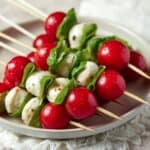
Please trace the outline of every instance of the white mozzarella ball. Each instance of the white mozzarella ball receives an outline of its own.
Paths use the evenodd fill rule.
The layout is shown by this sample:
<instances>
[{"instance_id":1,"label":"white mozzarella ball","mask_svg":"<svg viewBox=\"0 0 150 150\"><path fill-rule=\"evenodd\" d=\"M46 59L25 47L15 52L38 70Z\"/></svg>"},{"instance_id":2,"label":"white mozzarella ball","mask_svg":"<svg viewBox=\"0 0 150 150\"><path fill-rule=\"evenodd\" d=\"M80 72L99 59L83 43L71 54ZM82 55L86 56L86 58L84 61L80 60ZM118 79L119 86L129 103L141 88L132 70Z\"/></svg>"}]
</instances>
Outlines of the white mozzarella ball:
<instances>
[{"instance_id":1,"label":"white mozzarella ball","mask_svg":"<svg viewBox=\"0 0 150 150\"><path fill-rule=\"evenodd\" d=\"M47 96L48 101L53 103L58 95L64 87L64 86L68 84L69 80L70 79L64 78L56 78L55 81L55 83L48 89Z\"/></svg>"},{"instance_id":2,"label":"white mozzarella ball","mask_svg":"<svg viewBox=\"0 0 150 150\"><path fill-rule=\"evenodd\" d=\"M28 92L29 92L33 95L38 97L39 95L40 97L40 91L41 87L40 83L41 79L45 76L50 76L51 75L50 72L46 71L39 71L35 73L34 73L30 76L27 78L25 86Z\"/></svg>"},{"instance_id":3,"label":"white mozzarella ball","mask_svg":"<svg viewBox=\"0 0 150 150\"><path fill-rule=\"evenodd\" d=\"M80 23L82 24L78 24L74 26L73 26L69 33L69 39L70 47L73 48L78 48L80 44L80 40L83 33L84 27L87 25L84 23Z\"/></svg>"},{"instance_id":4,"label":"white mozzarella ball","mask_svg":"<svg viewBox=\"0 0 150 150\"><path fill-rule=\"evenodd\" d=\"M62 62L62 63L59 64L57 70L56 69L57 74L63 76L64 77L68 77L70 69L71 69L74 63L76 55L73 53L69 53L64 59Z\"/></svg>"},{"instance_id":5,"label":"white mozzarella ball","mask_svg":"<svg viewBox=\"0 0 150 150\"><path fill-rule=\"evenodd\" d=\"M31 120L33 116L35 111L39 105L40 103L40 99L36 97L34 98L33 98L30 100L28 102L23 109L22 114L21 116L24 123L28 125L29 125Z\"/></svg>"},{"instance_id":6,"label":"white mozzarella ball","mask_svg":"<svg viewBox=\"0 0 150 150\"><path fill-rule=\"evenodd\" d=\"M77 79L76 79L79 84L83 86L86 86L89 82L94 76L97 72L98 70L98 65L95 63L91 61L87 61L86 66L85 64L85 69L78 74Z\"/></svg>"},{"instance_id":7,"label":"white mozzarella ball","mask_svg":"<svg viewBox=\"0 0 150 150\"><path fill-rule=\"evenodd\" d=\"M25 90L18 87L16 87L14 88L8 92L8 93L5 98L5 107L7 112L9 113L13 113L20 105L23 101L27 94L28 94Z\"/></svg>"}]
</instances>

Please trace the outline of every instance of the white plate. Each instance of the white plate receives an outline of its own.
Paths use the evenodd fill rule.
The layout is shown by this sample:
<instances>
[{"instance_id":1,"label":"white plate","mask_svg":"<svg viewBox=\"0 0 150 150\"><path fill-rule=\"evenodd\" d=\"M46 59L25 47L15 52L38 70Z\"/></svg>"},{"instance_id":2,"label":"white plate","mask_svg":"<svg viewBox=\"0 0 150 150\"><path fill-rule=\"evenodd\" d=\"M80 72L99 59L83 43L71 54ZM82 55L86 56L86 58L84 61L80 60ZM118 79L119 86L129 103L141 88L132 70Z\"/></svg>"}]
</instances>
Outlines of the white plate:
<instances>
[{"instance_id":1,"label":"white plate","mask_svg":"<svg viewBox=\"0 0 150 150\"><path fill-rule=\"evenodd\" d=\"M114 103L110 103L104 106L107 109L123 117L121 121L114 120L110 118L103 115L101 116L96 116L96 115L86 120L82 121L84 124L89 126L93 128L95 132L90 132L84 131L81 129L70 127L69 129L61 130L50 130L44 129L34 128L24 125L21 121L21 120L8 117L0 117L0 125L6 129L10 130L10 131L29 136L42 138L61 139L66 139L83 137L93 135L107 131L117 127L125 123L133 118L144 106L135 102L127 97L124 96L117 100L120 101L121 105ZM119 26L111 22L105 20L101 20L86 18L80 18L80 20L84 21L93 22L97 23L99 28L98 33L101 35L110 35L115 34L129 41L134 47L139 49L143 53L147 60L150 65L150 59L149 61L150 55L149 50L150 46L138 36L127 29ZM135 83L135 82L129 85L128 85L127 89L135 93L138 93L138 96L140 96L146 99L150 87L147 83L146 80L141 79ZM37 21L31 21L33 22L28 22L23 24L27 29L34 33L41 33L41 32L43 25L41 22ZM10 35L20 40L30 44L33 42L15 30L11 28L8 29L4 31L6 32ZM1 50L0 53L0 59L5 61L7 62L12 56L13 58L13 54L9 53L5 50ZM28 50L17 47L22 51L23 51L27 53L30 51L26 51ZM1 75L4 69L5 68L1 67L0 67ZM15 45L11 43L10 43L9 44L13 46Z\"/></svg>"}]
</instances>

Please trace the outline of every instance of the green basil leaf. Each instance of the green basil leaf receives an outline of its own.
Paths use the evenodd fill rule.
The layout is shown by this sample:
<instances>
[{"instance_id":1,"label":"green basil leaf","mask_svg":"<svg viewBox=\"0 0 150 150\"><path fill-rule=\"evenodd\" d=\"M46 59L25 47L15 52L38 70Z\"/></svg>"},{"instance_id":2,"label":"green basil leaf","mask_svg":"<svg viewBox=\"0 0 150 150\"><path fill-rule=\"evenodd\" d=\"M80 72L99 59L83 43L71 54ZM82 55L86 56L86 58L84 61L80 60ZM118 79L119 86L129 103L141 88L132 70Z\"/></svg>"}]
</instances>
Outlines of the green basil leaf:
<instances>
[{"instance_id":1,"label":"green basil leaf","mask_svg":"<svg viewBox=\"0 0 150 150\"><path fill-rule=\"evenodd\" d=\"M71 80L70 80L68 84L64 87L60 93L59 93L54 102L54 104L58 104L56 105L62 104L65 100L66 97L71 90L77 86L75 80L73 79Z\"/></svg>"},{"instance_id":2,"label":"green basil leaf","mask_svg":"<svg viewBox=\"0 0 150 150\"><path fill-rule=\"evenodd\" d=\"M73 8L69 10L67 14L58 28L57 33L57 38L60 39L68 39L68 35L71 28L76 24L77 24L77 19L76 14L74 8Z\"/></svg>"},{"instance_id":3,"label":"green basil leaf","mask_svg":"<svg viewBox=\"0 0 150 150\"><path fill-rule=\"evenodd\" d=\"M106 68L105 66L100 66L99 69L93 78L87 86L88 89L94 91L95 90L95 86L96 82L101 74L103 73Z\"/></svg>"},{"instance_id":4,"label":"green basil leaf","mask_svg":"<svg viewBox=\"0 0 150 150\"><path fill-rule=\"evenodd\" d=\"M94 37L90 39L87 44L87 49L88 49L94 53L95 55L97 53L100 43L106 41L102 38L96 37Z\"/></svg>"},{"instance_id":5,"label":"green basil leaf","mask_svg":"<svg viewBox=\"0 0 150 150\"><path fill-rule=\"evenodd\" d=\"M32 118L29 124L31 126L39 128L41 127L40 121L39 117L41 109L42 109L45 104L43 100L41 100L40 102L39 100L39 105L35 110Z\"/></svg>"},{"instance_id":6,"label":"green basil leaf","mask_svg":"<svg viewBox=\"0 0 150 150\"><path fill-rule=\"evenodd\" d=\"M20 87L24 88L25 87L25 83L28 77L35 71L36 71L36 68L34 64L32 63L28 63L25 68L23 74L22 80L20 84Z\"/></svg>"},{"instance_id":7,"label":"green basil leaf","mask_svg":"<svg viewBox=\"0 0 150 150\"><path fill-rule=\"evenodd\" d=\"M40 99L44 99L44 98L46 94L46 92L49 86L53 83L54 79L54 77L52 76L45 76L41 79L40 84Z\"/></svg>"},{"instance_id":8,"label":"green basil leaf","mask_svg":"<svg viewBox=\"0 0 150 150\"><path fill-rule=\"evenodd\" d=\"M80 63L80 65L74 68L73 69L71 73L71 78L76 78L76 77L81 71L85 69L86 61L84 61Z\"/></svg>"},{"instance_id":9,"label":"green basil leaf","mask_svg":"<svg viewBox=\"0 0 150 150\"><path fill-rule=\"evenodd\" d=\"M26 104L33 96L29 93L27 93L27 95L22 99L24 99L20 105L15 111L14 113L10 114L10 116L15 117L20 117L23 109Z\"/></svg>"},{"instance_id":10,"label":"green basil leaf","mask_svg":"<svg viewBox=\"0 0 150 150\"><path fill-rule=\"evenodd\" d=\"M5 112L5 97L7 93L8 92L2 92L4 93L0 93L0 114L1 114Z\"/></svg>"},{"instance_id":11,"label":"green basil leaf","mask_svg":"<svg viewBox=\"0 0 150 150\"><path fill-rule=\"evenodd\" d=\"M69 52L70 50L67 46L67 45L66 41L62 40L58 42L56 47L53 49L52 50L52 51L47 60L47 62L49 66L49 70L53 72L55 72L57 68L57 66Z\"/></svg>"},{"instance_id":12,"label":"green basil leaf","mask_svg":"<svg viewBox=\"0 0 150 150\"><path fill-rule=\"evenodd\" d=\"M76 55L75 59L74 64L70 70L69 74L69 78L71 78L73 69L79 66L80 62L87 61L89 60L94 61L94 57L93 56L88 49L81 49L83 50L78 50L76 53Z\"/></svg>"},{"instance_id":13,"label":"green basil leaf","mask_svg":"<svg viewBox=\"0 0 150 150\"><path fill-rule=\"evenodd\" d=\"M97 25L95 24L86 24L83 30L83 32L80 39L80 44L79 49L81 49L85 48L88 40L94 36L95 36L97 28Z\"/></svg>"}]
</instances>

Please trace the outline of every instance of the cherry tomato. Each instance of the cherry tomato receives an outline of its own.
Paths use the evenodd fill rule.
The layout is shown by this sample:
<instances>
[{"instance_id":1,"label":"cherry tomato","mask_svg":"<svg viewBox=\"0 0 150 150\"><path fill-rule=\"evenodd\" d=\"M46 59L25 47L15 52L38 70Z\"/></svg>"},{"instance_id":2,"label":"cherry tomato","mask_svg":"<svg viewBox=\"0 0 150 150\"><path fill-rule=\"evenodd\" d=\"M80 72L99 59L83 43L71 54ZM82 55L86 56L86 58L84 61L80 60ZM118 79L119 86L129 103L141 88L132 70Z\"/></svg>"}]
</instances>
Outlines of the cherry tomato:
<instances>
[{"instance_id":1,"label":"cherry tomato","mask_svg":"<svg viewBox=\"0 0 150 150\"><path fill-rule=\"evenodd\" d=\"M97 54L97 58L99 65L104 65L108 68L110 69L114 69L118 71L122 70L128 65L130 58L130 53L128 47L124 45L124 44L119 41L115 40L111 40L107 42L102 45L99 49Z\"/></svg>"},{"instance_id":2,"label":"cherry tomato","mask_svg":"<svg viewBox=\"0 0 150 150\"><path fill-rule=\"evenodd\" d=\"M45 28L46 32L52 36L52 37L56 38L56 33L59 26L63 20L66 15L64 12L55 12L51 14L50 14L46 20L45 23Z\"/></svg>"},{"instance_id":3,"label":"cherry tomato","mask_svg":"<svg viewBox=\"0 0 150 150\"><path fill-rule=\"evenodd\" d=\"M18 85L21 81L23 74L24 69L26 65L30 62L26 57L21 56L17 56L13 58L8 62L8 63L6 67L4 79L3 80L7 87L10 89Z\"/></svg>"},{"instance_id":4,"label":"cherry tomato","mask_svg":"<svg viewBox=\"0 0 150 150\"><path fill-rule=\"evenodd\" d=\"M123 95L124 91L125 91L126 85L124 78L117 72L113 70L108 70L104 71L97 81L96 86L96 93L98 97L102 99L107 101L111 101L116 100L114 99L121 97L119 96Z\"/></svg>"},{"instance_id":5,"label":"cherry tomato","mask_svg":"<svg viewBox=\"0 0 150 150\"><path fill-rule=\"evenodd\" d=\"M43 128L50 129L62 129L67 128L69 124L70 118L64 107L65 106L60 105L56 105L49 103L47 104L46 104L43 108L40 113L40 121Z\"/></svg>"},{"instance_id":6,"label":"cherry tomato","mask_svg":"<svg viewBox=\"0 0 150 150\"><path fill-rule=\"evenodd\" d=\"M83 87L79 87L74 89L73 89L69 95L68 96L66 100L66 102L65 106L68 113L72 118L77 120L86 119L86 118L91 116L95 114L96 112L96 108L98 105L95 97L93 93L89 90Z\"/></svg>"},{"instance_id":7,"label":"cherry tomato","mask_svg":"<svg viewBox=\"0 0 150 150\"><path fill-rule=\"evenodd\" d=\"M37 49L44 47L44 45L50 44L50 43L55 41L56 39L53 35L47 34L42 34L38 36L37 37L33 42L33 47Z\"/></svg>"},{"instance_id":8,"label":"cherry tomato","mask_svg":"<svg viewBox=\"0 0 150 150\"><path fill-rule=\"evenodd\" d=\"M55 43L51 43L48 45L46 45L42 48L38 49L35 53L35 63L37 67L43 70L48 70L48 68L47 59L50 54L51 50L57 45Z\"/></svg>"},{"instance_id":9,"label":"cherry tomato","mask_svg":"<svg viewBox=\"0 0 150 150\"><path fill-rule=\"evenodd\" d=\"M8 90L8 89L5 83L1 82L0 83L0 93L2 93Z\"/></svg>"},{"instance_id":10,"label":"cherry tomato","mask_svg":"<svg viewBox=\"0 0 150 150\"><path fill-rule=\"evenodd\" d=\"M130 64L134 65L135 66L141 70L145 72L147 72L148 68L145 58L138 52L134 51L131 51L130 54ZM137 74L137 73L133 71L128 67L126 67L122 72L123 75L127 81L134 81L141 77L141 76Z\"/></svg>"},{"instance_id":11,"label":"cherry tomato","mask_svg":"<svg viewBox=\"0 0 150 150\"><path fill-rule=\"evenodd\" d=\"M27 57L34 65L35 63L35 52L32 52L28 54Z\"/></svg>"}]
</instances>

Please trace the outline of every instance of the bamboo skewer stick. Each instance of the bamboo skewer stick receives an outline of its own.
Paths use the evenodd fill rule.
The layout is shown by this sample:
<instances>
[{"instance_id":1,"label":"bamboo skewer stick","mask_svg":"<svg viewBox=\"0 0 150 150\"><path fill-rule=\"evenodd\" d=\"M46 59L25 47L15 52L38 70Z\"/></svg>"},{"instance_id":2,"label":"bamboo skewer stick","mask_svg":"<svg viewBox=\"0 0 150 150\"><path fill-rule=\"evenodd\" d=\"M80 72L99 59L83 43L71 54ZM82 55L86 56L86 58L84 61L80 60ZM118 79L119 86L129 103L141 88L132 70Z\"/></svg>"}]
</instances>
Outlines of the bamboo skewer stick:
<instances>
[{"instance_id":1,"label":"bamboo skewer stick","mask_svg":"<svg viewBox=\"0 0 150 150\"><path fill-rule=\"evenodd\" d=\"M124 94L125 95L133 99L134 100L144 104L150 105L150 103L135 95L127 91L125 91Z\"/></svg>"},{"instance_id":2,"label":"bamboo skewer stick","mask_svg":"<svg viewBox=\"0 0 150 150\"><path fill-rule=\"evenodd\" d=\"M100 113L102 113L110 117L118 120L122 120L120 117L113 113L101 107L97 107L97 111L98 115Z\"/></svg>"},{"instance_id":3,"label":"bamboo skewer stick","mask_svg":"<svg viewBox=\"0 0 150 150\"><path fill-rule=\"evenodd\" d=\"M15 29L19 31L28 37L33 40L34 39L37 37L22 27L13 22L5 17L1 15L0 16L0 20L1 20L9 25L10 25L15 28Z\"/></svg>"},{"instance_id":4,"label":"bamboo skewer stick","mask_svg":"<svg viewBox=\"0 0 150 150\"><path fill-rule=\"evenodd\" d=\"M24 56L26 56L24 53L11 47L3 42L0 41L0 47L7 49L9 51L18 55L18 54Z\"/></svg>"},{"instance_id":5,"label":"bamboo skewer stick","mask_svg":"<svg viewBox=\"0 0 150 150\"><path fill-rule=\"evenodd\" d=\"M46 19L47 15L43 13L43 12L38 9L34 7L28 3L22 0L17 2L18 1L12 0L7 0L7 1L16 6L20 8L26 12L29 13L33 16L40 19L40 20L44 21Z\"/></svg>"},{"instance_id":6,"label":"bamboo skewer stick","mask_svg":"<svg viewBox=\"0 0 150 150\"><path fill-rule=\"evenodd\" d=\"M95 130L93 129L88 127L78 122L72 121L68 122L70 123L70 125L80 128L87 131L93 132Z\"/></svg>"},{"instance_id":7,"label":"bamboo skewer stick","mask_svg":"<svg viewBox=\"0 0 150 150\"><path fill-rule=\"evenodd\" d=\"M149 75L138 68L131 64L128 64L128 67L132 70L140 75L145 78L149 80L150 80L150 76Z\"/></svg>"},{"instance_id":8,"label":"bamboo skewer stick","mask_svg":"<svg viewBox=\"0 0 150 150\"><path fill-rule=\"evenodd\" d=\"M37 49L30 47L32 46L27 46L29 45L22 43L24 42L21 42L18 40L10 36L9 36L6 34L2 32L0 32L0 37L1 37L12 42L21 46L35 52L36 50Z\"/></svg>"},{"instance_id":9,"label":"bamboo skewer stick","mask_svg":"<svg viewBox=\"0 0 150 150\"><path fill-rule=\"evenodd\" d=\"M4 62L0 60L0 65L1 65L5 66L6 64Z\"/></svg>"}]
</instances>

